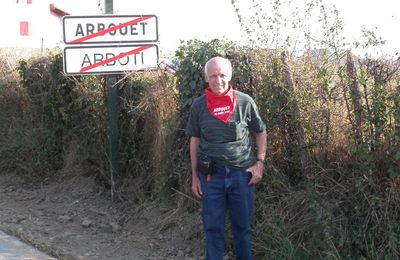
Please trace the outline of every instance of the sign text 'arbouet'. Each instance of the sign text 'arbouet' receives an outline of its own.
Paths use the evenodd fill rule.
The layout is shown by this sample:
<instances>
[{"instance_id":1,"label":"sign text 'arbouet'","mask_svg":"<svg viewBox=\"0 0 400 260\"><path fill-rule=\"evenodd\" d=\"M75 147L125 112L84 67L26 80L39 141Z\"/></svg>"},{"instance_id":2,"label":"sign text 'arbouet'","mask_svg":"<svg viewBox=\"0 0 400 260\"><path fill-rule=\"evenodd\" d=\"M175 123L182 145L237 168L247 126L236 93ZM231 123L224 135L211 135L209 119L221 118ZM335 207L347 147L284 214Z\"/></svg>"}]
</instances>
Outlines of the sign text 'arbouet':
<instances>
[{"instance_id":1,"label":"sign text 'arbouet'","mask_svg":"<svg viewBox=\"0 0 400 260\"><path fill-rule=\"evenodd\" d=\"M87 17L83 16L67 16L63 18L64 38L64 43L69 44L111 43L119 43L158 42L158 26L157 17L154 15L148 15L116 16L104 15L106 16L91 16Z\"/></svg>"}]
</instances>

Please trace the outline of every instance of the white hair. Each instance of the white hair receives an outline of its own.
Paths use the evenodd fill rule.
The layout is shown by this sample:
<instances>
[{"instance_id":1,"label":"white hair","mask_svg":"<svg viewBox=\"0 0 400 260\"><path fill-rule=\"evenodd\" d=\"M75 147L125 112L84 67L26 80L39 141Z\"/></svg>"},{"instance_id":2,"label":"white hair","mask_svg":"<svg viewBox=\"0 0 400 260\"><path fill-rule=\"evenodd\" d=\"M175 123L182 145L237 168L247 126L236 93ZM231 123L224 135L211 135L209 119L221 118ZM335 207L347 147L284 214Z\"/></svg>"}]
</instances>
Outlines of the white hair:
<instances>
[{"instance_id":1,"label":"white hair","mask_svg":"<svg viewBox=\"0 0 400 260\"><path fill-rule=\"evenodd\" d=\"M231 78L232 76L232 65L230 61L230 60L227 59L222 57L216 56L218 57L214 57L210 59L209 59L205 65L204 69L204 73L207 80L208 78L208 66L213 63L219 62L220 65L223 66L228 69L226 77Z\"/></svg>"}]
</instances>

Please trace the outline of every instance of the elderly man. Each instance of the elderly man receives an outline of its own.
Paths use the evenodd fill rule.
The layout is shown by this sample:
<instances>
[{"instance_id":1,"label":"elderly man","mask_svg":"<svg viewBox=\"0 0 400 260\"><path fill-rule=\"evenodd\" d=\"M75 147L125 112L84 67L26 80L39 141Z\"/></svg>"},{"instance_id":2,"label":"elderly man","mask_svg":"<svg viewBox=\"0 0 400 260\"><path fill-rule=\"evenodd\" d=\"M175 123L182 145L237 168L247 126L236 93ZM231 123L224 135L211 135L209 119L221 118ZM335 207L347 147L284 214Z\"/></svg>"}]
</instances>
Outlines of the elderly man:
<instances>
[{"instance_id":1,"label":"elderly man","mask_svg":"<svg viewBox=\"0 0 400 260\"><path fill-rule=\"evenodd\" d=\"M266 150L266 136L265 125L260 116L255 103L250 96L233 89L233 87L229 82L232 75L232 67L230 61L221 57L214 57L205 64L205 78L209 85L205 90L205 94L197 98L193 103L185 132L190 136L190 150L192 178L192 191L195 197L202 200L202 208L203 224L206 237L206 254L208 260L222 260L224 253L224 236L226 211L228 210L234 239L236 259L247 260L252 260L251 225L255 192L255 184L262 180ZM256 138L256 156L252 154L250 132L254 133Z\"/></svg>"}]
</instances>

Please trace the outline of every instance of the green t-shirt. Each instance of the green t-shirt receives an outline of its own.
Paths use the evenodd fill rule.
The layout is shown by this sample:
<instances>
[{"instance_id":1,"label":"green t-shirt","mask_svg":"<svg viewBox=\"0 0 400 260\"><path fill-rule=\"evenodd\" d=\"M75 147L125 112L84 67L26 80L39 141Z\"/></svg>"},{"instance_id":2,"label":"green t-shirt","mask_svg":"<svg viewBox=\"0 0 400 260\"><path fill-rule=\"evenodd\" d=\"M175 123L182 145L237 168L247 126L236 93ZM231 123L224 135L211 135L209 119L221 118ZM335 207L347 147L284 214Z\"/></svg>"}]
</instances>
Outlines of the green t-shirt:
<instances>
[{"instance_id":1,"label":"green t-shirt","mask_svg":"<svg viewBox=\"0 0 400 260\"><path fill-rule=\"evenodd\" d=\"M250 167L255 163L255 159L251 151L251 141L249 135L250 131L257 133L264 131L266 127L260 116L256 105L253 99L248 95L236 90L237 106L228 123L225 123L212 115L207 108L206 97L207 96L203 95L195 99L192 105L189 118L186 129L186 132L189 136L200 137L200 142L198 151L199 155L205 155L209 157L214 161L228 166L235 169L241 170Z\"/></svg>"}]
</instances>

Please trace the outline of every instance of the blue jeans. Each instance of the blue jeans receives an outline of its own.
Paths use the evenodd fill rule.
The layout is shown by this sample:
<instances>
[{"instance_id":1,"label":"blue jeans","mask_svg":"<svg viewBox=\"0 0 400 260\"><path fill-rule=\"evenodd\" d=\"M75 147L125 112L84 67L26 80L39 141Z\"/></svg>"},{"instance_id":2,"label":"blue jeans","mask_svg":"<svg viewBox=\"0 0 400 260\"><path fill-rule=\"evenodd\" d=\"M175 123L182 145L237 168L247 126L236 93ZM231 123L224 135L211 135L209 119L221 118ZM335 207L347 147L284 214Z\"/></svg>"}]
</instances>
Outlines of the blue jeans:
<instances>
[{"instance_id":1,"label":"blue jeans","mask_svg":"<svg viewBox=\"0 0 400 260\"><path fill-rule=\"evenodd\" d=\"M210 180L208 180L206 175L200 174L203 195L202 200L202 208L203 222L206 238L206 250L207 260L222 260L224 253L224 240L225 220L226 212L229 212L230 219L234 241L236 257L237 260L252 260L251 223L255 193L255 185L247 185L251 177L251 172L234 170L222 165L216 165Z\"/></svg>"}]
</instances>

